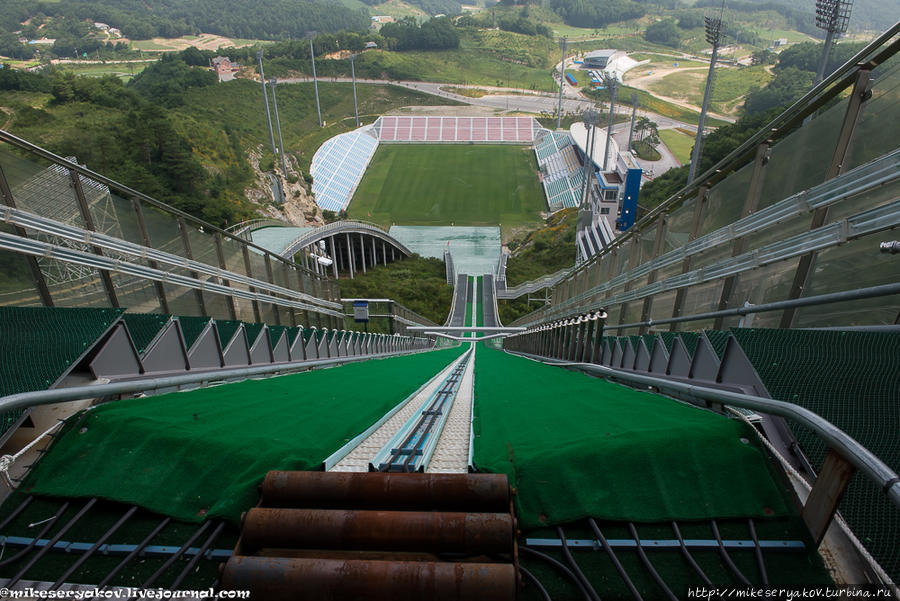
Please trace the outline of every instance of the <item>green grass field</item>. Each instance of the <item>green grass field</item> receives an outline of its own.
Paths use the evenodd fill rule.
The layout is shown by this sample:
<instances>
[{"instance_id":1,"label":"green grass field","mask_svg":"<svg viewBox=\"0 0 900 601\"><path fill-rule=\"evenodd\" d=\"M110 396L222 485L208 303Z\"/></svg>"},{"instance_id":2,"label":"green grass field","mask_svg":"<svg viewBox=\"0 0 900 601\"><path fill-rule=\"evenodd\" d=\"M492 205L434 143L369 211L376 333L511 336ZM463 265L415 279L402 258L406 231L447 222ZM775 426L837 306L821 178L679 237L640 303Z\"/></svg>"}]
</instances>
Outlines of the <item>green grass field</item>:
<instances>
[{"instance_id":1,"label":"green grass field","mask_svg":"<svg viewBox=\"0 0 900 601\"><path fill-rule=\"evenodd\" d=\"M533 152L528 146L488 145L382 145L377 150L349 206L349 216L386 225L500 225L505 228L541 222L539 214L545 207L544 195L537 176L537 167Z\"/></svg>"},{"instance_id":2,"label":"green grass field","mask_svg":"<svg viewBox=\"0 0 900 601\"><path fill-rule=\"evenodd\" d=\"M762 65L745 68L718 68L715 75L712 98L712 109L721 112L729 112L751 90L762 87L774 77ZM696 69L688 71L676 71L649 85L652 90L660 95L676 98L682 98L696 105L702 103L704 86L708 69Z\"/></svg>"},{"instance_id":3,"label":"green grass field","mask_svg":"<svg viewBox=\"0 0 900 601\"><path fill-rule=\"evenodd\" d=\"M658 132L662 141L682 164L686 164L690 162L690 155L694 142L694 138L678 131L674 129L663 129Z\"/></svg>"}]
</instances>

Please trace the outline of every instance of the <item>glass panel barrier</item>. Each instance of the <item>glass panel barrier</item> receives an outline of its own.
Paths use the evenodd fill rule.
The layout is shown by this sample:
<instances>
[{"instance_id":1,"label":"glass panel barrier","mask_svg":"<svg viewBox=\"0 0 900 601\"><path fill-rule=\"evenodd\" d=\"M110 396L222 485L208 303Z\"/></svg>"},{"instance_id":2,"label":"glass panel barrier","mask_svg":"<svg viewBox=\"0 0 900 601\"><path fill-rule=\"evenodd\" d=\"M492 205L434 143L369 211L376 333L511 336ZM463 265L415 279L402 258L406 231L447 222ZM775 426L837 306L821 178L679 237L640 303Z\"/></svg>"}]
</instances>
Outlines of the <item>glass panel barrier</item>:
<instances>
[{"instance_id":1,"label":"glass panel barrier","mask_svg":"<svg viewBox=\"0 0 900 601\"><path fill-rule=\"evenodd\" d=\"M166 283L164 287L170 310L174 315L191 316L202 316L201 308L196 293L194 289L184 287Z\"/></svg>"},{"instance_id":2,"label":"glass panel barrier","mask_svg":"<svg viewBox=\"0 0 900 601\"><path fill-rule=\"evenodd\" d=\"M833 155L847 103L845 97L771 148L771 156L767 166L758 208L765 208L798 192L811 187L822 182Z\"/></svg>"},{"instance_id":3,"label":"glass panel barrier","mask_svg":"<svg viewBox=\"0 0 900 601\"><path fill-rule=\"evenodd\" d=\"M900 281L900 256L879 252L879 243L886 239L894 239L889 232L877 232L839 246L820 251L817 255L813 272L805 296L811 296L857 288L880 285L887 282ZM849 326L871 324L894 324L900 313L900 297L896 295L850 302L824 305L798 311L797 327Z\"/></svg>"},{"instance_id":4,"label":"glass panel barrier","mask_svg":"<svg viewBox=\"0 0 900 601\"><path fill-rule=\"evenodd\" d=\"M682 206L672 211L669 216L666 233L661 250L661 254L681 247L688 242L689 236L691 231L697 199L695 196L683 202Z\"/></svg>"},{"instance_id":5,"label":"glass panel barrier","mask_svg":"<svg viewBox=\"0 0 900 601\"><path fill-rule=\"evenodd\" d=\"M748 187L755 165L751 162L735 173L731 174L713 187L709 194L706 215L698 230L698 236L702 235L728 225L740 217L746 200Z\"/></svg>"},{"instance_id":6,"label":"glass panel barrier","mask_svg":"<svg viewBox=\"0 0 900 601\"><path fill-rule=\"evenodd\" d=\"M0 250L0 305L33 306L41 306L42 304L36 284L33 280L27 257L23 254ZM0 233L14 235L15 231L12 226L0 223Z\"/></svg>"},{"instance_id":7,"label":"glass panel barrier","mask_svg":"<svg viewBox=\"0 0 900 601\"><path fill-rule=\"evenodd\" d=\"M885 124L900 122L900 57L895 56L887 62L873 70L872 75L874 79L872 98L865 103L860 120L854 133L854 137L843 170L846 171L875 159L897 148L897 140L896 129Z\"/></svg>"},{"instance_id":8,"label":"glass panel barrier","mask_svg":"<svg viewBox=\"0 0 900 601\"><path fill-rule=\"evenodd\" d=\"M112 273L111 276L121 308L126 308L129 312L144 313L157 313L162 312L155 282L134 276Z\"/></svg>"},{"instance_id":9,"label":"glass panel barrier","mask_svg":"<svg viewBox=\"0 0 900 601\"><path fill-rule=\"evenodd\" d=\"M790 259L774 263L739 275L730 300L730 307L742 306L746 301L754 305L787 299L799 261L799 256ZM781 316L780 310L766 313L752 314L745 322L745 327L779 327Z\"/></svg>"},{"instance_id":10,"label":"glass panel barrier","mask_svg":"<svg viewBox=\"0 0 900 601\"><path fill-rule=\"evenodd\" d=\"M658 294L652 297L652 302L650 314L650 318L654 320L665 319L671 318L674 307L674 303L677 291L669 291L664 293Z\"/></svg>"}]
</instances>

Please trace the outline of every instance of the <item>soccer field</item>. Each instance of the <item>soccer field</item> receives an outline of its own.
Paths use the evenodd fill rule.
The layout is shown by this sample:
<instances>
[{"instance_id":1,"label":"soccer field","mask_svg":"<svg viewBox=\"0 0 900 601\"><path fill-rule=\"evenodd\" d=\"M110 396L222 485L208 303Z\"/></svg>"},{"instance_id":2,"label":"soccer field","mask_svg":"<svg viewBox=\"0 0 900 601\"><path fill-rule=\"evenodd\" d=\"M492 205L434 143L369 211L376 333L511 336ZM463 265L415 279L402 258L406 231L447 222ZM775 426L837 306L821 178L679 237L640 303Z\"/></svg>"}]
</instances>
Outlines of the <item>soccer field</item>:
<instances>
[{"instance_id":1,"label":"soccer field","mask_svg":"<svg viewBox=\"0 0 900 601\"><path fill-rule=\"evenodd\" d=\"M349 217L371 221L384 225L501 225L505 227L538 222L546 204L533 151L528 146L492 145L418 145L381 145L376 152L348 208Z\"/></svg>"}]
</instances>

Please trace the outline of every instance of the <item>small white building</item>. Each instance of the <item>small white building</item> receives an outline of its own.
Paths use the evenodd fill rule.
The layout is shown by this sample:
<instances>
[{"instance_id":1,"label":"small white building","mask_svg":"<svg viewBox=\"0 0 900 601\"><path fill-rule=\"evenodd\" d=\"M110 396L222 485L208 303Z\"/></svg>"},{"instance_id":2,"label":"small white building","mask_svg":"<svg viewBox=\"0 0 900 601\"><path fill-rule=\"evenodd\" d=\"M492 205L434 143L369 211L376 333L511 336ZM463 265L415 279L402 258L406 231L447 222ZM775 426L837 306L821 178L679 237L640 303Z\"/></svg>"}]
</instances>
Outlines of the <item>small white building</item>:
<instances>
[{"instance_id":1,"label":"small white building","mask_svg":"<svg viewBox=\"0 0 900 601\"><path fill-rule=\"evenodd\" d=\"M606 69L608 65L617 55L617 50L613 49L603 49L590 52L584 55L583 60L583 68L590 69Z\"/></svg>"}]
</instances>

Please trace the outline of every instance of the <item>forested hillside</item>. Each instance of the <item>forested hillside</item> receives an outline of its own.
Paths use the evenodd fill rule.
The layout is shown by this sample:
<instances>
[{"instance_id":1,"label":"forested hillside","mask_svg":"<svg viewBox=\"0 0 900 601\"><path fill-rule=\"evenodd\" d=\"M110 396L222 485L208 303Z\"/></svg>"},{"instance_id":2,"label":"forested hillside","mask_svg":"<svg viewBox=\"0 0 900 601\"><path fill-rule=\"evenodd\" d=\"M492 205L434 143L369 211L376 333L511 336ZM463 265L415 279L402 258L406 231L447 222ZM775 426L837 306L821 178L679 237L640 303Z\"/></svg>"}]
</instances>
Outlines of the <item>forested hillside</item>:
<instances>
[{"instance_id":1,"label":"forested hillside","mask_svg":"<svg viewBox=\"0 0 900 601\"><path fill-rule=\"evenodd\" d=\"M205 32L231 37L275 40L280 39L301 38L312 32L335 32L343 29L362 30L369 26L369 16L365 9L352 10L339 2L328 0L268 0L261 2L250 0L195 0L188 2L180 0L67 0L63 2L44 2L28 0L5 1L0 24L5 31L19 29L21 23L33 17L65 17L77 20L100 21L119 29L129 39L146 39L154 37L174 37ZM33 37L31 32L27 25L23 31L24 37Z\"/></svg>"}]
</instances>

